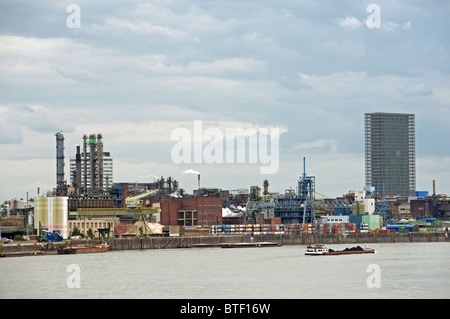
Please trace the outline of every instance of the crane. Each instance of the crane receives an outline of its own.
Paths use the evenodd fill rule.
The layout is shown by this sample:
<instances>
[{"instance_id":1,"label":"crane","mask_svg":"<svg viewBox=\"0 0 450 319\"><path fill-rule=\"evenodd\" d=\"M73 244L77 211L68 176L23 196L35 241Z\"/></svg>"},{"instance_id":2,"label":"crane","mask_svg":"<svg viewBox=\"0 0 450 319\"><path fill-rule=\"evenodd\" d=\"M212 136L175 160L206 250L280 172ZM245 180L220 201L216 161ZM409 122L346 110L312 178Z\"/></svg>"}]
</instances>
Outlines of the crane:
<instances>
[{"instance_id":1,"label":"crane","mask_svg":"<svg viewBox=\"0 0 450 319\"><path fill-rule=\"evenodd\" d=\"M56 242L63 241L63 237L58 230L52 233L52 232L42 229L41 221L39 221L39 241L45 241Z\"/></svg>"},{"instance_id":2,"label":"crane","mask_svg":"<svg viewBox=\"0 0 450 319\"><path fill-rule=\"evenodd\" d=\"M159 192L159 189L155 189L140 194L135 196L131 196L126 198L126 204L127 208L141 208L142 206L142 199L145 198L145 197L156 193Z\"/></svg>"}]
</instances>

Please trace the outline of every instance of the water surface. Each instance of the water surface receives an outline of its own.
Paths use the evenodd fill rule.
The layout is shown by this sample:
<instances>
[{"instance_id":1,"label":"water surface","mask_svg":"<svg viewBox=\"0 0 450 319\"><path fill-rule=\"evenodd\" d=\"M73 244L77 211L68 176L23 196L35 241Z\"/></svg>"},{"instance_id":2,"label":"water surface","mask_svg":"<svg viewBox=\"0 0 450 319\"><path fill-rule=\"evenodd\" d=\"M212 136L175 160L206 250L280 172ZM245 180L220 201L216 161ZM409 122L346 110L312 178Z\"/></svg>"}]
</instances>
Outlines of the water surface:
<instances>
[{"instance_id":1,"label":"water surface","mask_svg":"<svg viewBox=\"0 0 450 319\"><path fill-rule=\"evenodd\" d=\"M304 256L305 246L293 246L225 249L219 248L204 248L122 251L92 254L21 257L0 259L0 298L211 298L262 298L266 299L313 298L450 298L450 245L446 243L390 243L386 244L370 244L376 250L375 254L332 256ZM370 264L379 267L379 288L368 288L368 277L373 275ZM79 268L80 288L73 288L73 273L67 271L71 264ZM328 245L334 249L344 249L350 245Z\"/></svg>"}]
</instances>

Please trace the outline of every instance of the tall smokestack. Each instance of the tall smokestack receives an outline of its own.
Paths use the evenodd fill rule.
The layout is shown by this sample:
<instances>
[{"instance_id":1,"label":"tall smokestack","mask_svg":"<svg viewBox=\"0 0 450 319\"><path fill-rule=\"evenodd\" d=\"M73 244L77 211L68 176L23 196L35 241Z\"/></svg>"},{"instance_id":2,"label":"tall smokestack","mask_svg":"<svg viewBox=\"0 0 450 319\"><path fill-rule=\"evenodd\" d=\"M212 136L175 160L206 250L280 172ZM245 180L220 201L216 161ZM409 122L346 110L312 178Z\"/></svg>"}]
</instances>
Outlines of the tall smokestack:
<instances>
[{"instance_id":1,"label":"tall smokestack","mask_svg":"<svg viewBox=\"0 0 450 319\"><path fill-rule=\"evenodd\" d=\"M306 170L305 157L303 157L303 177L306 177Z\"/></svg>"},{"instance_id":2,"label":"tall smokestack","mask_svg":"<svg viewBox=\"0 0 450 319\"><path fill-rule=\"evenodd\" d=\"M198 174L198 189L200 189L200 174Z\"/></svg>"},{"instance_id":3,"label":"tall smokestack","mask_svg":"<svg viewBox=\"0 0 450 319\"><path fill-rule=\"evenodd\" d=\"M56 168L57 178L57 190L63 190L65 187L66 182L64 179L64 135L61 133L63 132L59 132L55 134L56 136L56 158L57 162L56 164L57 170Z\"/></svg>"},{"instance_id":4,"label":"tall smokestack","mask_svg":"<svg viewBox=\"0 0 450 319\"><path fill-rule=\"evenodd\" d=\"M437 195L436 194L435 180L433 180L433 196Z\"/></svg>"},{"instance_id":5,"label":"tall smokestack","mask_svg":"<svg viewBox=\"0 0 450 319\"><path fill-rule=\"evenodd\" d=\"M82 188L81 181L81 158L80 147L78 144L76 148L77 150L77 151L75 159L76 179L75 181L77 194L80 194L80 189Z\"/></svg>"}]
</instances>

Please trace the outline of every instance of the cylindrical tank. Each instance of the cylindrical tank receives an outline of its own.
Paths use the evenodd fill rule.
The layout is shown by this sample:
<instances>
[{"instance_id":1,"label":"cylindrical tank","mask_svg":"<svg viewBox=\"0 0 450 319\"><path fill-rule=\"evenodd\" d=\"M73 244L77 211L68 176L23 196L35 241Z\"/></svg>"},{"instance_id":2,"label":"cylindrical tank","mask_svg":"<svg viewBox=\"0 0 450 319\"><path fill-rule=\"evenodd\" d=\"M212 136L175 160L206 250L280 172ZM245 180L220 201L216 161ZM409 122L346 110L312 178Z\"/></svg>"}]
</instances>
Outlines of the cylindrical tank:
<instances>
[{"instance_id":1,"label":"cylindrical tank","mask_svg":"<svg viewBox=\"0 0 450 319\"><path fill-rule=\"evenodd\" d=\"M39 197L34 199L34 228L39 229L39 222L41 222L42 228L47 230L51 232L55 231L59 231L64 238L68 237L68 196L58 196L56 197Z\"/></svg>"}]
</instances>

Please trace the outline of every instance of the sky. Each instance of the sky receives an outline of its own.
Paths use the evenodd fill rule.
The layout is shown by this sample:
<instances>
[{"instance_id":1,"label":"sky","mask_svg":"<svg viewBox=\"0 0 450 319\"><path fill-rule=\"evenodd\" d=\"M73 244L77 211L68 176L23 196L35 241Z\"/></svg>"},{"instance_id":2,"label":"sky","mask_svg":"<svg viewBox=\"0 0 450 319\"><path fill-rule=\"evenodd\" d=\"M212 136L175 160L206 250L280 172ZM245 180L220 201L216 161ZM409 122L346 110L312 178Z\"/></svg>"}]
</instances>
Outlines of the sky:
<instances>
[{"instance_id":1,"label":"sky","mask_svg":"<svg viewBox=\"0 0 450 319\"><path fill-rule=\"evenodd\" d=\"M156 176L174 177L188 193L197 188L197 175L183 172L188 170L200 172L202 187L215 187L232 190L257 185L261 187L266 178L269 182L269 191L278 192L296 188L305 157L307 174L316 177L317 196L336 197L365 186L364 171L364 114L375 112L414 113L416 120L416 190L432 192L432 182L436 179L436 192L450 194L450 24L450 1L440 1L330 1L294 0L266 1L163 0L147 1L122 0L100 1L1 0L0 5L0 201L36 196L39 187L41 194L56 187L56 132L63 132L65 139L65 178L69 179L69 160L81 143L83 134L103 133L104 151L109 151L114 160L114 182L153 182ZM228 156L237 141L226 137L226 131L241 129L255 130L258 137L256 159L211 161L205 153ZM181 147L191 150L191 160L179 161L173 153ZM277 166L273 173L261 173L269 158ZM267 154L262 147L264 138L269 138ZM245 145L239 149L249 153L256 149Z\"/></svg>"}]
</instances>

